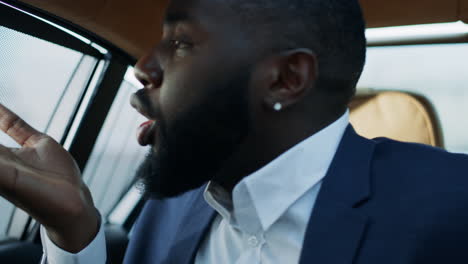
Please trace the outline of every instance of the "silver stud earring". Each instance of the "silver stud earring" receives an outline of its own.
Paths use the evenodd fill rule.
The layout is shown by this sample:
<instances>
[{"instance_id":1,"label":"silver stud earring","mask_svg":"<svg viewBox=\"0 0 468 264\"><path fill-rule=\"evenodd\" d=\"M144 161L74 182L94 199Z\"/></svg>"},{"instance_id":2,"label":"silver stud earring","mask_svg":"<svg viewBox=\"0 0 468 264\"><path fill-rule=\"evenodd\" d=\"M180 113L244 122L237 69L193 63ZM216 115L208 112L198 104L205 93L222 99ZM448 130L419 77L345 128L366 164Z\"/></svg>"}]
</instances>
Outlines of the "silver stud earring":
<instances>
[{"instance_id":1,"label":"silver stud earring","mask_svg":"<svg viewBox=\"0 0 468 264\"><path fill-rule=\"evenodd\" d=\"M279 112L280 111L281 111L283 107L281 103L277 102L279 103L275 103L274 106L274 110Z\"/></svg>"}]
</instances>

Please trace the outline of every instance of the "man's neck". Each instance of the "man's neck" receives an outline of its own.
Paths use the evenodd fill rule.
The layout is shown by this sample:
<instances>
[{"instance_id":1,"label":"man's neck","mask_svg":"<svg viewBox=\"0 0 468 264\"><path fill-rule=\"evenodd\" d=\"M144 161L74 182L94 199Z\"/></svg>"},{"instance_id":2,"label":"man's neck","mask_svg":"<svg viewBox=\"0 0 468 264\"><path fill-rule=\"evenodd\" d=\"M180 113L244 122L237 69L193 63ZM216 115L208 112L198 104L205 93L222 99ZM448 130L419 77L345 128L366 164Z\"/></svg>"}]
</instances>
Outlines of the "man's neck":
<instances>
[{"instance_id":1,"label":"man's neck","mask_svg":"<svg viewBox=\"0 0 468 264\"><path fill-rule=\"evenodd\" d=\"M275 123L276 129L272 128L266 129L270 132L259 132L250 134L239 148L223 165L213 180L220 185L231 194L234 188L241 180L263 167L288 150L296 145L334 122L342 116L346 110L342 110L325 118L322 114L321 119L316 118L315 121L295 120L292 118L284 118L283 122L279 121Z\"/></svg>"}]
</instances>

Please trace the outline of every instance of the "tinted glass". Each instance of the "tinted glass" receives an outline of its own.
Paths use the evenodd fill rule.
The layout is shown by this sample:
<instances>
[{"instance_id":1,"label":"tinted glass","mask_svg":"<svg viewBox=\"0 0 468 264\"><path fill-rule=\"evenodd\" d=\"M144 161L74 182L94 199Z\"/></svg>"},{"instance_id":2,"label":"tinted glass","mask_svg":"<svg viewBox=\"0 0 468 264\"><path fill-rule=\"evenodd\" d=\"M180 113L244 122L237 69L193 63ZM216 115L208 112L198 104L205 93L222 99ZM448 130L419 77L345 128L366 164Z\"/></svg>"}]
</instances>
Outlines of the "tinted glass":
<instances>
[{"instance_id":1,"label":"tinted glass","mask_svg":"<svg viewBox=\"0 0 468 264\"><path fill-rule=\"evenodd\" d=\"M57 140L61 140L69 121L77 106L80 98L86 87L97 61L94 57L84 55L76 51L0 26L0 102L14 111L34 127L51 135ZM11 214L14 207L0 197L0 236L5 235L7 230ZM11 139L0 132L0 144L11 147L18 146Z\"/></svg>"},{"instance_id":2,"label":"tinted glass","mask_svg":"<svg viewBox=\"0 0 468 264\"><path fill-rule=\"evenodd\" d=\"M91 155L83 174L84 179L90 188L96 205L104 217L107 217L111 210L125 193L128 189L133 181L135 172L142 159L148 150L138 145L136 138L136 129L142 122L146 121L144 117L139 114L130 106L129 99L132 93L136 91L138 86L135 81L129 81L134 71L130 68L123 83L115 99L94 147Z\"/></svg>"}]
</instances>

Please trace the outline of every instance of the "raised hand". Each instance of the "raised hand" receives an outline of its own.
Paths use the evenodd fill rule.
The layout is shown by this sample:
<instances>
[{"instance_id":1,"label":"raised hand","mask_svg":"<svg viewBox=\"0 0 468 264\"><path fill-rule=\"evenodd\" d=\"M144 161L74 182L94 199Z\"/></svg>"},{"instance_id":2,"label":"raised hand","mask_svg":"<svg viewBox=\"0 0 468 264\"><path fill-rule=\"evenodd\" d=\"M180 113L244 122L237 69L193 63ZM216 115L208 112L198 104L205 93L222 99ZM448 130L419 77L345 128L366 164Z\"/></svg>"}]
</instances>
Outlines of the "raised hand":
<instances>
[{"instance_id":1,"label":"raised hand","mask_svg":"<svg viewBox=\"0 0 468 264\"><path fill-rule=\"evenodd\" d=\"M46 228L48 235L55 244L65 250L74 253L78 252L91 242L99 229L99 215L93 203L89 190L82 180L79 169L71 156L63 147L50 137L37 131L8 109L0 104L0 129L6 133L19 144L22 148L14 149L0 145L0 195L28 213Z\"/></svg>"}]
</instances>

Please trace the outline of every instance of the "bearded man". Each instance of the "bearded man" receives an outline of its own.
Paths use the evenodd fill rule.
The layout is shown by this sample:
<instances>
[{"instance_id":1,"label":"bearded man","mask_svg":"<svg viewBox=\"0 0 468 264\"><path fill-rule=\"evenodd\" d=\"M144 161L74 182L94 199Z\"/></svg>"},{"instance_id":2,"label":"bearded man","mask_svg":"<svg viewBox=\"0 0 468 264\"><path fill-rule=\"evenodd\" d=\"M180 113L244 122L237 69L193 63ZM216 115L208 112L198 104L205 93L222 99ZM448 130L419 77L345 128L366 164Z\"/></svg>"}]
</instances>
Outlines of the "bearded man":
<instances>
[{"instance_id":1,"label":"bearded man","mask_svg":"<svg viewBox=\"0 0 468 264\"><path fill-rule=\"evenodd\" d=\"M250 263L316 263L341 264L468 263L468 157L421 145L397 142L385 138L368 140L357 135L349 124L347 105L353 95L365 61L365 25L358 0L173 0L167 10L162 41L137 63L135 73L144 88L131 97L131 104L149 120L139 127L138 140L141 145L150 147L150 152L136 174L144 183L148 200L133 229L124 262L141 264L166 263ZM0 194L28 212L43 225L41 231L44 248L43 263L106 263L106 252L102 222L72 158L51 138L34 130L6 108L0 106L0 127L22 145L21 149L0 148Z\"/></svg>"}]
</instances>

